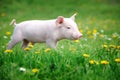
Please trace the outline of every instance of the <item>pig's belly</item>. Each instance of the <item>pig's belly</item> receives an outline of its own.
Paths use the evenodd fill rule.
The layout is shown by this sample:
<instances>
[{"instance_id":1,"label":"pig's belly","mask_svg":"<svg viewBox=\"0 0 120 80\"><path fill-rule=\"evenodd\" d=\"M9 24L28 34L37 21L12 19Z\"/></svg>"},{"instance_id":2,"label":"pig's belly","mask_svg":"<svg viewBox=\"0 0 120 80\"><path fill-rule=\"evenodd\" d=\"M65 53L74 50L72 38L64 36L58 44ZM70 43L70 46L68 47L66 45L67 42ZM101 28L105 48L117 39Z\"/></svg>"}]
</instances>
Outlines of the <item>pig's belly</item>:
<instances>
[{"instance_id":1,"label":"pig's belly","mask_svg":"<svg viewBox=\"0 0 120 80\"><path fill-rule=\"evenodd\" d=\"M28 35L23 38L31 42L37 43L41 42L40 43L46 42L46 38L44 34L44 36L40 35L39 36L37 35Z\"/></svg>"}]
</instances>

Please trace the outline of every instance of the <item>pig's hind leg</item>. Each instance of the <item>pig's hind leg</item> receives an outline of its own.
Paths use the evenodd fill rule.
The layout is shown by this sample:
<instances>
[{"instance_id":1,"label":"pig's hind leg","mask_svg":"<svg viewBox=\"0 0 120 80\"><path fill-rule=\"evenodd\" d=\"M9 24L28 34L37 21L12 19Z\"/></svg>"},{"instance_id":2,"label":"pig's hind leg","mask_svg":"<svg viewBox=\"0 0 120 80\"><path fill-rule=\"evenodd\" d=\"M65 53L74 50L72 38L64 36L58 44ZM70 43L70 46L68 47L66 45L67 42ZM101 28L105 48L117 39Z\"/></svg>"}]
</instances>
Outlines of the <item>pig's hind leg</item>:
<instances>
[{"instance_id":1,"label":"pig's hind leg","mask_svg":"<svg viewBox=\"0 0 120 80\"><path fill-rule=\"evenodd\" d=\"M18 43L22 41L22 39L20 39L16 37L17 38L12 38L10 42L9 41L7 49L11 49Z\"/></svg>"},{"instance_id":2,"label":"pig's hind leg","mask_svg":"<svg viewBox=\"0 0 120 80\"><path fill-rule=\"evenodd\" d=\"M8 49L12 49L15 45L23 40L23 39L22 35L20 31L19 31L15 33L14 33L12 37L11 36L11 40L8 44L7 50Z\"/></svg>"},{"instance_id":3,"label":"pig's hind leg","mask_svg":"<svg viewBox=\"0 0 120 80\"><path fill-rule=\"evenodd\" d=\"M27 47L29 43L29 41L25 39L24 38L22 45L22 47L23 49Z\"/></svg>"}]
</instances>

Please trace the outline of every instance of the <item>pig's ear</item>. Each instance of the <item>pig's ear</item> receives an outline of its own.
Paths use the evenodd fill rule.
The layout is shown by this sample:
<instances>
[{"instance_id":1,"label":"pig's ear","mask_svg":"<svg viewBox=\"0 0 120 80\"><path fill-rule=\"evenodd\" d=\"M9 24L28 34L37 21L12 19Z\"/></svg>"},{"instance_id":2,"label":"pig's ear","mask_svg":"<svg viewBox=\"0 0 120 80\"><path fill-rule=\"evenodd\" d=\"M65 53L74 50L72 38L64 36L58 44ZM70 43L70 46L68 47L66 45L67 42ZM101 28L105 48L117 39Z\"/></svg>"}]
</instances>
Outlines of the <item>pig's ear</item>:
<instances>
[{"instance_id":1,"label":"pig's ear","mask_svg":"<svg viewBox=\"0 0 120 80\"><path fill-rule=\"evenodd\" d=\"M62 24L64 21L64 17L62 16L58 16L57 21L56 19L56 24Z\"/></svg>"},{"instance_id":2,"label":"pig's ear","mask_svg":"<svg viewBox=\"0 0 120 80\"><path fill-rule=\"evenodd\" d=\"M73 21L75 20L75 16L78 14L76 13L74 14L70 17Z\"/></svg>"}]
</instances>

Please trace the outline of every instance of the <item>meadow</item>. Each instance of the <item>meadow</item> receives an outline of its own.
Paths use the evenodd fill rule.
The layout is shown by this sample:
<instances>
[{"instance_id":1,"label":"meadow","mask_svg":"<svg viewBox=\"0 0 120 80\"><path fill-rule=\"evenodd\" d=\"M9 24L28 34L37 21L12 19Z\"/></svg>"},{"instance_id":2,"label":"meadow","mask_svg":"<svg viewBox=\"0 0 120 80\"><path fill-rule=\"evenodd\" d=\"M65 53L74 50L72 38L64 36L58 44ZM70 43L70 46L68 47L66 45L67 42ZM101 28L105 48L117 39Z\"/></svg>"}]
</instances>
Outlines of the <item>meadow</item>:
<instances>
[{"instance_id":1,"label":"meadow","mask_svg":"<svg viewBox=\"0 0 120 80\"><path fill-rule=\"evenodd\" d=\"M118 0L51 0L0 0L0 80L120 80L120 13L120 1ZM28 48L22 49L21 48L21 42L17 45L11 50L6 50L6 48L14 29L14 27L9 25L9 24L14 17L18 23L22 21L36 19L44 20L49 19L54 19L58 17L59 16L69 17L75 13L77 13L76 20L77 23L80 31L83 35L83 37L79 40L64 40L60 41L57 47L57 50L52 49L47 47L46 45L42 43L38 43L33 46L32 44L29 44Z\"/></svg>"}]
</instances>

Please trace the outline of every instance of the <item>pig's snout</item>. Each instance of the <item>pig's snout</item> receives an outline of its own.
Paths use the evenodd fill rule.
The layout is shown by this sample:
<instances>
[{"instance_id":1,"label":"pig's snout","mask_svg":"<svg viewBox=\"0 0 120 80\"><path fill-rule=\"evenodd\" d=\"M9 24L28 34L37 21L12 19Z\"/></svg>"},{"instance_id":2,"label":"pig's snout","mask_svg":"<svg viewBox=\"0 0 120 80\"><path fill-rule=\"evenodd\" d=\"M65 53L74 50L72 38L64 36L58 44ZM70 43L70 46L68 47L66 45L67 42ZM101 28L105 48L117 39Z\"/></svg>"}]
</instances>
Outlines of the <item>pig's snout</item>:
<instances>
[{"instance_id":1,"label":"pig's snout","mask_svg":"<svg viewBox=\"0 0 120 80\"><path fill-rule=\"evenodd\" d=\"M80 39L82 36L82 34L78 34L75 39Z\"/></svg>"},{"instance_id":2,"label":"pig's snout","mask_svg":"<svg viewBox=\"0 0 120 80\"><path fill-rule=\"evenodd\" d=\"M84 35L80 34L79 33L78 38L80 38Z\"/></svg>"},{"instance_id":3,"label":"pig's snout","mask_svg":"<svg viewBox=\"0 0 120 80\"><path fill-rule=\"evenodd\" d=\"M73 33L73 37L75 40L80 39L83 35L80 33L75 33L77 32Z\"/></svg>"}]
</instances>

